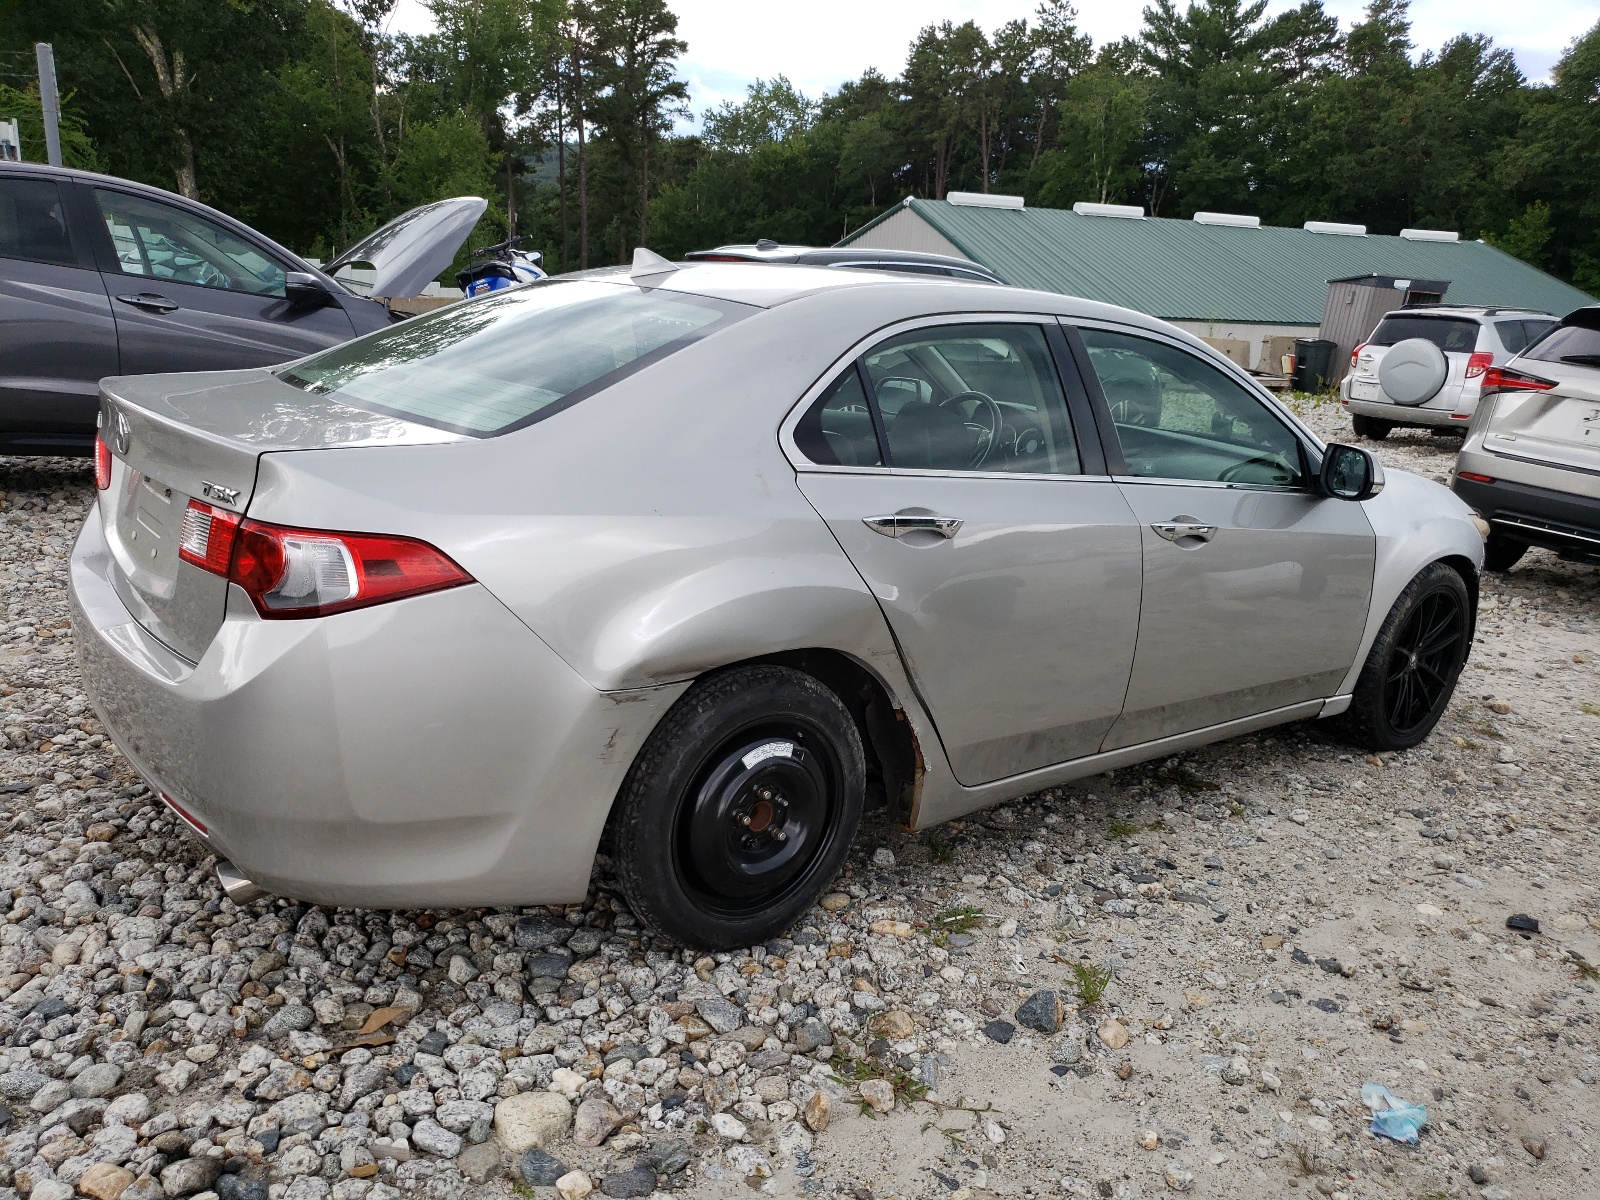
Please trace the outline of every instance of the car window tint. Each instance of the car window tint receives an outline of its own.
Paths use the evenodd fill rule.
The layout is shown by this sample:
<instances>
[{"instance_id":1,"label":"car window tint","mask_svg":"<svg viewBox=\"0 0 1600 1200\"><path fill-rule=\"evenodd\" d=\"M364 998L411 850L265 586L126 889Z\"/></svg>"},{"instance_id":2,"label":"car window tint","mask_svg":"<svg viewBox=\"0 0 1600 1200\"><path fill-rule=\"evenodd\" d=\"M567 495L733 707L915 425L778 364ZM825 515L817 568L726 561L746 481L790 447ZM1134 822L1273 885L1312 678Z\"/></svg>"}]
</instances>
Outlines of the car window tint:
<instances>
[{"instance_id":1,"label":"car window tint","mask_svg":"<svg viewBox=\"0 0 1600 1200\"><path fill-rule=\"evenodd\" d=\"M1291 487L1302 485L1303 473L1298 439L1263 403L1218 368L1181 349L1162 342L1094 328L1079 330L1111 413L1129 476Z\"/></svg>"},{"instance_id":2,"label":"car window tint","mask_svg":"<svg viewBox=\"0 0 1600 1200\"><path fill-rule=\"evenodd\" d=\"M863 360L885 428L890 465L896 468L1078 474L1081 468L1062 389L1042 328L1019 324L968 324L921 329L898 335L870 351Z\"/></svg>"},{"instance_id":3,"label":"car window tint","mask_svg":"<svg viewBox=\"0 0 1600 1200\"><path fill-rule=\"evenodd\" d=\"M1589 366L1600 366L1600 310L1584 309L1571 314L1542 337L1525 352L1524 359L1552 362L1565 362Z\"/></svg>"},{"instance_id":4,"label":"car window tint","mask_svg":"<svg viewBox=\"0 0 1600 1200\"><path fill-rule=\"evenodd\" d=\"M798 447L812 461L821 465L880 466L882 459L872 416L856 365L852 364L810 408L796 427L795 440Z\"/></svg>"},{"instance_id":5,"label":"car window tint","mask_svg":"<svg viewBox=\"0 0 1600 1200\"><path fill-rule=\"evenodd\" d=\"M0 179L0 256L51 263L76 264L59 189L55 183L47 180L8 177Z\"/></svg>"},{"instance_id":6,"label":"car window tint","mask_svg":"<svg viewBox=\"0 0 1600 1200\"><path fill-rule=\"evenodd\" d=\"M1520 323L1523 328L1524 345L1514 348L1507 343L1508 349L1512 349L1515 354L1525 351L1552 330L1558 327L1558 322L1551 320L1540 321L1528 320Z\"/></svg>"},{"instance_id":7,"label":"car window tint","mask_svg":"<svg viewBox=\"0 0 1600 1200\"><path fill-rule=\"evenodd\" d=\"M519 428L570 405L754 309L737 303L595 280L544 280L451 306L313 355L279 371L284 381L315 393L336 395L343 403L474 436L491 436Z\"/></svg>"},{"instance_id":8,"label":"car window tint","mask_svg":"<svg viewBox=\"0 0 1600 1200\"><path fill-rule=\"evenodd\" d=\"M1380 323L1367 343L1376 346L1391 346L1405 340L1421 338L1431 342L1443 351L1471 353L1476 345L1479 327L1477 322L1467 319L1414 315L1388 315Z\"/></svg>"},{"instance_id":9,"label":"car window tint","mask_svg":"<svg viewBox=\"0 0 1600 1200\"><path fill-rule=\"evenodd\" d=\"M98 189L94 191L122 273L165 281L277 297L285 295L285 268L249 243L212 222L182 209L127 193Z\"/></svg>"}]
</instances>

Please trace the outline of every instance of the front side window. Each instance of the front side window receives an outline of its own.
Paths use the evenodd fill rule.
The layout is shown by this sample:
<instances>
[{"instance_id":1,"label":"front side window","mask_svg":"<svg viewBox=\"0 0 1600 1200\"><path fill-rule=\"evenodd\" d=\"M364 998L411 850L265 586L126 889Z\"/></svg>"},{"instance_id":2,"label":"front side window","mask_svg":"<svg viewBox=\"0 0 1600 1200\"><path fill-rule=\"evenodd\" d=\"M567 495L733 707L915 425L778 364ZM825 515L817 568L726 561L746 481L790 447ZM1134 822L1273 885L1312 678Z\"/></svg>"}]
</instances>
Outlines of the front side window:
<instances>
[{"instance_id":1,"label":"front side window","mask_svg":"<svg viewBox=\"0 0 1600 1200\"><path fill-rule=\"evenodd\" d=\"M53 181L10 177L2 177L0 181L0 257L70 265L76 262L59 189Z\"/></svg>"},{"instance_id":2,"label":"front side window","mask_svg":"<svg viewBox=\"0 0 1600 1200\"><path fill-rule=\"evenodd\" d=\"M285 268L248 242L212 222L191 212L143 197L97 188L95 195L122 272L132 276L281 298L285 295Z\"/></svg>"},{"instance_id":3,"label":"front side window","mask_svg":"<svg viewBox=\"0 0 1600 1200\"><path fill-rule=\"evenodd\" d=\"M888 466L900 469L1078 474L1081 467L1062 387L1043 330L1037 326L1005 323L952 325L920 329L897 335L869 351L861 360L887 441Z\"/></svg>"},{"instance_id":4,"label":"front side window","mask_svg":"<svg viewBox=\"0 0 1600 1200\"><path fill-rule=\"evenodd\" d=\"M1408 339L1421 338L1431 342L1442 351L1469 353L1475 349L1479 330L1478 322L1467 319L1413 315L1390 315L1382 320L1369 340L1370 345L1388 347Z\"/></svg>"},{"instance_id":5,"label":"front side window","mask_svg":"<svg viewBox=\"0 0 1600 1200\"><path fill-rule=\"evenodd\" d=\"M1129 476L1287 487L1301 487L1304 475L1299 440L1270 410L1220 369L1175 346L1141 337L1095 328L1081 328L1080 333L1111 414Z\"/></svg>"},{"instance_id":6,"label":"front side window","mask_svg":"<svg viewBox=\"0 0 1600 1200\"><path fill-rule=\"evenodd\" d=\"M545 280L456 305L326 350L281 370L280 378L293 385L362 408L473 436L492 436L519 428L570 405L755 309L731 302L590 280Z\"/></svg>"}]
</instances>

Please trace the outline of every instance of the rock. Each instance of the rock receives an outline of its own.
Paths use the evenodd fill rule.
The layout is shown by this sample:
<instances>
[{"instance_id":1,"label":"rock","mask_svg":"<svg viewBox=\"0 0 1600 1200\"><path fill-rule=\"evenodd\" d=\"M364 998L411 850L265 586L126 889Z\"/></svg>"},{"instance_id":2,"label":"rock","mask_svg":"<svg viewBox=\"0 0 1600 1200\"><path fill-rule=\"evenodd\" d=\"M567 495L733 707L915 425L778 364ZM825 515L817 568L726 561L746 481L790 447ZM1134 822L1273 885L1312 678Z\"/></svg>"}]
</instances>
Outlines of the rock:
<instances>
[{"instance_id":1,"label":"rock","mask_svg":"<svg viewBox=\"0 0 1600 1200\"><path fill-rule=\"evenodd\" d=\"M872 857L872 862L875 867L887 869L893 867L896 861L893 851L886 847L879 847L874 850Z\"/></svg>"},{"instance_id":2,"label":"rock","mask_svg":"<svg viewBox=\"0 0 1600 1200\"><path fill-rule=\"evenodd\" d=\"M310 1007L298 1004L286 1004L262 1025L261 1034L263 1040L270 1042L286 1037L290 1032L302 1032L310 1029L315 1022L315 1013Z\"/></svg>"},{"instance_id":3,"label":"rock","mask_svg":"<svg viewBox=\"0 0 1600 1200\"><path fill-rule=\"evenodd\" d=\"M711 1129L719 1136L732 1141L740 1141L748 1135L748 1128L742 1121L727 1113L715 1113L710 1119Z\"/></svg>"},{"instance_id":4,"label":"rock","mask_svg":"<svg viewBox=\"0 0 1600 1200\"><path fill-rule=\"evenodd\" d=\"M513 940L518 949L526 951L537 951L567 942L573 935L573 927L564 922L547 917L535 917L525 916L517 919L513 931Z\"/></svg>"},{"instance_id":5,"label":"rock","mask_svg":"<svg viewBox=\"0 0 1600 1200\"><path fill-rule=\"evenodd\" d=\"M819 901L819 905L824 911L831 912L841 911L850 905L851 899L848 894L841 892L833 892L824 895Z\"/></svg>"},{"instance_id":6,"label":"rock","mask_svg":"<svg viewBox=\"0 0 1600 1200\"><path fill-rule=\"evenodd\" d=\"M443 1158L454 1159L462 1152L463 1146L462 1138L446 1129L431 1118L424 1117L413 1124L410 1141L417 1149Z\"/></svg>"},{"instance_id":7,"label":"rock","mask_svg":"<svg viewBox=\"0 0 1600 1200\"><path fill-rule=\"evenodd\" d=\"M569 1101L557 1093L545 1091L531 1091L501 1100L494 1108L494 1129L499 1141L509 1153L518 1154L531 1148L546 1148L554 1145L564 1136L572 1119L572 1107Z\"/></svg>"},{"instance_id":8,"label":"rock","mask_svg":"<svg viewBox=\"0 0 1600 1200\"><path fill-rule=\"evenodd\" d=\"M995 1042L1001 1044L1009 1043L1015 1032L1015 1026L1006 1021L997 1019L986 1023L983 1028L985 1035Z\"/></svg>"},{"instance_id":9,"label":"rock","mask_svg":"<svg viewBox=\"0 0 1600 1200\"><path fill-rule=\"evenodd\" d=\"M55 1179L42 1180L33 1186L30 1196L36 1200L73 1200L75 1190L70 1185Z\"/></svg>"},{"instance_id":10,"label":"rock","mask_svg":"<svg viewBox=\"0 0 1600 1200\"><path fill-rule=\"evenodd\" d=\"M659 1175L674 1175L686 1169L692 1160L687 1140L676 1138L668 1138L655 1143L639 1154L634 1165L647 1168Z\"/></svg>"},{"instance_id":11,"label":"rock","mask_svg":"<svg viewBox=\"0 0 1600 1200\"><path fill-rule=\"evenodd\" d=\"M896 1041L913 1037L916 1032L916 1024L910 1015L901 1010L891 1010L884 1013L880 1019L880 1030L883 1036Z\"/></svg>"},{"instance_id":12,"label":"rock","mask_svg":"<svg viewBox=\"0 0 1600 1200\"><path fill-rule=\"evenodd\" d=\"M535 1147L523 1152L518 1164L518 1170L524 1182L534 1187L554 1186L561 1177L567 1173L567 1169L561 1161L542 1149Z\"/></svg>"},{"instance_id":13,"label":"rock","mask_svg":"<svg viewBox=\"0 0 1600 1200\"><path fill-rule=\"evenodd\" d=\"M562 1200L583 1200L594 1190L589 1178L582 1170L574 1170L560 1177L554 1185Z\"/></svg>"},{"instance_id":14,"label":"rock","mask_svg":"<svg viewBox=\"0 0 1600 1200\"><path fill-rule=\"evenodd\" d=\"M159 1181L155 1178L147 1174L142 1174L122 1193L121 1200L163 1200L165 1193Z\"/></svg>"},{"instance_id":15,"label":"rock","mask_svg":"<svg viewBox=\"0 0 1600 1200\"><path fill-rule=\"evenodd\" d=\"M1479 1186L1482 1186L1490 1182L1490 1176L1482 1165L1473 1164L1468 1167L1468 1176L1472 1183Z\"/></svg>"},{"instance_id":16,"label":"rock","mask_svg":"<svg viewBox=\"0 0 1600 1200\"><path fill-rule=\"evenodd\" d=\"M745 1024L744 1010L721 996L702 997L695 1002L698 1015L718 1034L729 1034Z\"/></svg>"},{"instance_id":17,"label":"rock","mask_svg":"<svg viewBox=\"0 0 1600 1200\"><path fill-rule=\"evenodd\" d=\"M1017 1008L1014 1015L1019 1024L1045 1034L1054 1034L1060 1030L1065 1016L1065 1008L1058 994L1052 990L1042 990L1034 993Z\"/></svg>"},{"instance_id":18,"label":"rock","mask_svg":"<svg viewBox=\"0 0 1600 1200\"><path fill-rule=\"evenodd\" d=\"M1178 1163L1170 1162L1165 1165L1163 1176L1167 1185L1171 1190L1179 1192L1187 1192L1191 1190L1195 1178L1192 1172L1185 1171Z\"/></svg>"},{"instance_id":19,"label":"rock","mask_svg":"<svg viewBox=\"0 0 1600 1200\"><path fill-rule=\"evenodd\" d=\"M1096 1031L1097 1036L1104 1045L1113 1050L1117 1050L1126 1046L1130 1039L1129 1031L1120 1021L1114 1018L1110 1018L1103 1022Z\"/></svg>"},{"instance_id":20,"label":"rock","mask_svg":"<svg viewBox=\"0 0 1600 1200\"><path fill-rule=\"evenodd\" d=\"M102 1097L111 1093L120 1083L123 1073L120 1067L106 1063L95 1063L83 1069L71 1082L71 1094L75 1097Z\"/></svg>"},{"instance_id":21,"label":"rock","mask_svg":"<svg viewBox=\"0 0 1600 1200\"><path fill-rule=\"evenodd\" d=\"M93 1200L118 1200L136 1178L133 1172L111 1163L101 1162L90 1166L78 1180L78 1190Z\"/></svg>"},{"instance_id":22,"label":"rock","mask_svg":"<svg viewBox=\"0 0 1600 1200\"><path fill-rule=\"evenodd\" d=\"M1248 1062L1243 1056L1234 1056L1221 1070L1221 1077L1224 1083L1237 1086L1246 1083L1250 1077Z\"/></svg>"},{"instance_id":23,"label":"rock","mask_svg":"<svg viewBox=\"0 0 1600 1200\"><path fill-rule=\"evenodd\" d=\"M51 1112L71 1098L71 1088L67 1082L53 1079L47 1082L36 1091L29 1103L29 1108L36 1113L43 1114Z\"/></svg>"},{"instance_id":24,"label":"rock","mask_svg":"<svg viewBox=\"0 0 1600 1200\"><path fill-rule=\"evenodd\" d=\"M28 1100L50 1081L50 1077L40 1072L28 1069L8 1071L0 1075L0 1098L10 1101Z\"/></svg>"},{"instance_id":25,"label":"rock","mask_svg":"<svg viewBox=\"0 0 1600 1200\"><path fill-rule=\"evenodd\" d=\"M500 1147L492 1141L486 1141L480 1144L470 1146L461 1153L457 1160L457 1168L471 1183L482 1184L504 1173Z\"/></svg>"},{"instance_id":26,"label":"rock","mask_svg":"<svg viewBox=\"0 0 1600 1200\"><path fill-rule=\"evenodd\" d=\"M1156 1130L1142 1130L1138 1138L1138 1143L1141 1148L1148 1151L1154 1151L1160 1147L1160 1138Z\"/></svg>"},{"instance_id":27,"label":"rock","mask_svg":"<svg viewBox=\"0 0 1600 1200\"><path fill-rule=\"evenodd\" d=\"M579 1147L592 1148L600 1146L622 1121L622 1117L608 1100L597 1096L583 1101L577 1108L573 1123L573 1140Z\"/></svg>"},{"instance_id":28,"label":"rock","mask_svg":"<svg viewBox=\"0 0 1600 1200\"><path fill-rule=\"evenodd\" d=\"M903 939L909 939L915 934L915 928L910 923L898 920L884 919L872 922L869 926L869 932L882 936L891 936Z\"/></svg>"},{"instance_id":29,"label":"rock","mask_svg":"<svg viewBox=\"0 0 1600 1200\"><path fill-rule=\"evenodd\" d=\"M858 1084L858 1091L864 1101L878 1113L888 1113L895 1107L895 1094L893 1086L885 1079L868 1079Z\"/></svg>"},{"instance_id":30,"label":"rock","mask_svg":"<svg viewBox=\"0 0 1600 1200\"><path fill-rule=\"evenodd\" d=\"M1542 1160L1546 1157L1547 1145L1545 1141L1529 1137L1522 1139L1522 1145L1525 1151L1536 1160Z\"/></svg>"},{"instance_id":31,"label":"rock","mask_svg":"<svg viewBox=\"0 0 1600 1200\"><path fill-rule=\"evenodd\" d=\"M1505 924L1507 929L1527 933L1537 934L1542 931L1538 920L1526 914L1516 913L1507 918Z\"/></svg>"},{"instance_id":32,"label":"rock","mask_svg":"<svg viewBox=\"0 0 1600 1200\"><path fill-rule=\"evenodd\" d=\"M612 1173L603 1177L600 1186L601 1192L615 1200L637 1200L637 1198L650 1196L655 1190L656 1175L653 1170L636 1167Z\"/></svg>"},{"instance_id":33,"label":"rock","mask_svg":"<svg viewBox=\"0 0 1600 1200\"><path fill-rule=\"evenodd\" d=\"M805 1018L793 1027L791 1035L798 1053L808 1054L823 1046L831 1046L833 1042L832 1032L821 1020L814 1016Z\"/></svg>"},{"instance_id":34,"label":"rock","mask_svg":"<svg viewBox=\"0 0 1600 1200\"><path fill-rule=\"evenodd\" d=\"M818 1090L806 1102L803 1109L803 1119L808 1129L814 1132L821 1132L827 1129L831 1116L831 1101L825 1092Z\"/></svg>"},{"instance_id":35,"label":"rock","mask_svg":"<svg viewBox=\"0 0 1600 1200\"><path fill-rule=\"evenodd\" d=\"M164 1168L160 1174L161 1187L168 1197L187 1196L210 1189L220 1175L222 1167L222 1160L206 1157L181 1159Z\"/></svg>"}]
</instances>

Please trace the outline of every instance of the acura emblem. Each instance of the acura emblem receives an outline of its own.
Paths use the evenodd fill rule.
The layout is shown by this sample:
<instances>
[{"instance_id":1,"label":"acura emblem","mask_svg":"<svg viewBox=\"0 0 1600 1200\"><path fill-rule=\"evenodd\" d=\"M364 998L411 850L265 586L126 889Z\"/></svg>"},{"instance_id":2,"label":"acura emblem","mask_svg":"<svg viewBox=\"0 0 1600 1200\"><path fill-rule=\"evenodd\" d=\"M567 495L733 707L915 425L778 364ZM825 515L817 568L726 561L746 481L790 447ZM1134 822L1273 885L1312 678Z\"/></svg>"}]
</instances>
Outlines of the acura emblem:
<instances>
[{"instance_id":1,"label":"acura emblem","mask_svg":"<svg viewBox=\"0 0 1600 1200\"><path fill-rule=\"evenodd\" d=\"M126 416L120 411L116 411L113 416L111 426L111 440L112 448L118 456L125 456L129 448L131 440L131 426Z\"/></svg>"}]
</instances>

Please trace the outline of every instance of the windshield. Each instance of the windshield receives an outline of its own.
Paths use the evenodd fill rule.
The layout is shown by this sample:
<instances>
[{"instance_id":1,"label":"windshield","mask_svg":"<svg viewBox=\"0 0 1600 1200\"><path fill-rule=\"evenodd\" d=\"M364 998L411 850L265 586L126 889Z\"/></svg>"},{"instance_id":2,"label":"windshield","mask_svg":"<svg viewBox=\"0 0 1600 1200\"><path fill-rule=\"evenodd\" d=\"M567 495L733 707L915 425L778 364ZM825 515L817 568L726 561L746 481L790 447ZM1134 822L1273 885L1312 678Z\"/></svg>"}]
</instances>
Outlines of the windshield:
<instances>
[{"instance_id":1,"label":"windshield","mask_svg":"<svg viewBox=\"0 0 1600 1200\"><path fill-rule=\"evenodd\" d=\"M446 308L301 360L279 372L286 383L366 409L473 436L492 436L520 428L566 407L752 311L750 307L724 301L596 281L546 280Z\"/></svg>"},{"instance_id":2,"label":"windshield","mask_svg":"<svg viewBox=\"0 0 1600 1200\"><path fill-rule=\"evenodd\" d=\"M1572 313L1522 354L1524 359L1552 362L1566 362L1581 365L1600 366L1600 310L1590 309Z\"/></svg>"},{"instance_id":3,"label":"windshield","mask_svg":"<svg viewBox=\"0 0 1600 1200\"><path fill-rule=\"evenodd\" d=\"M1470 352L1475 349L1479 325L1472 320L1410 315L1391 315L1383 319L1369 340L1370 345L1383 347L1392 346L1407 339L1420 338L1433 343L1442 351L1459 352Z\"/></svg>"}]
</instances>

